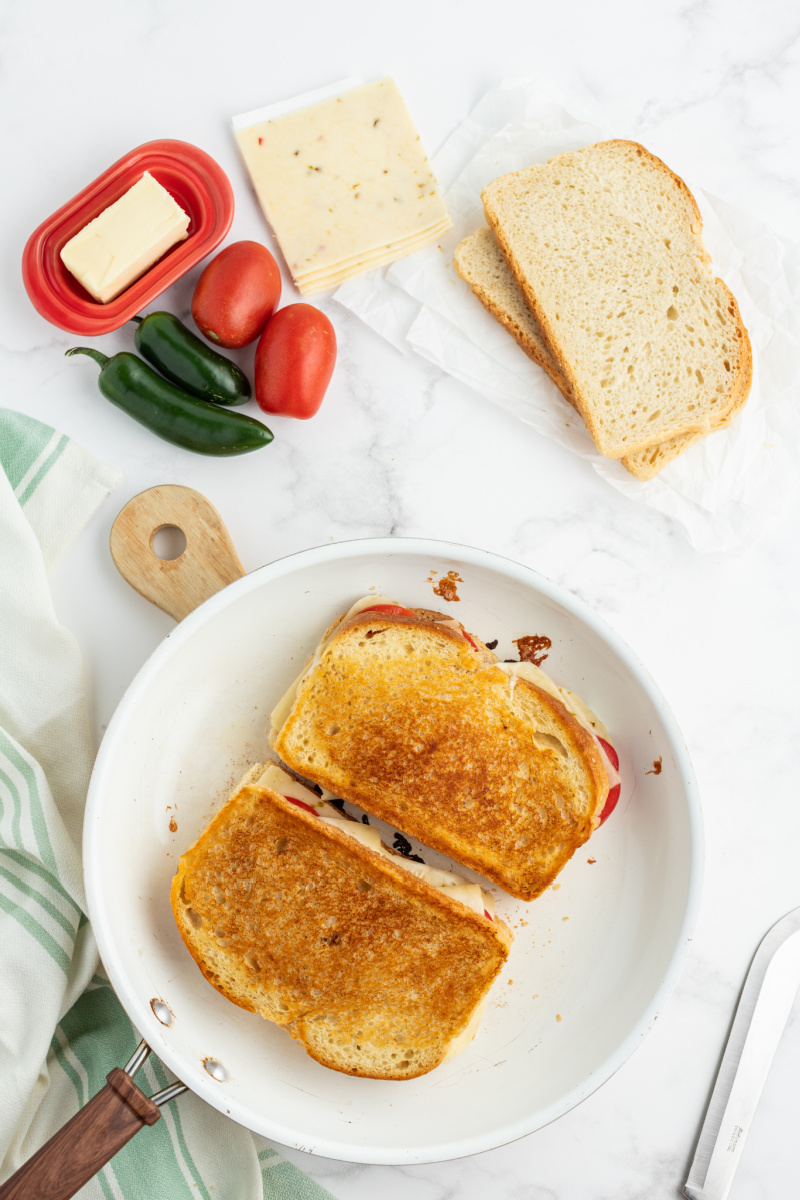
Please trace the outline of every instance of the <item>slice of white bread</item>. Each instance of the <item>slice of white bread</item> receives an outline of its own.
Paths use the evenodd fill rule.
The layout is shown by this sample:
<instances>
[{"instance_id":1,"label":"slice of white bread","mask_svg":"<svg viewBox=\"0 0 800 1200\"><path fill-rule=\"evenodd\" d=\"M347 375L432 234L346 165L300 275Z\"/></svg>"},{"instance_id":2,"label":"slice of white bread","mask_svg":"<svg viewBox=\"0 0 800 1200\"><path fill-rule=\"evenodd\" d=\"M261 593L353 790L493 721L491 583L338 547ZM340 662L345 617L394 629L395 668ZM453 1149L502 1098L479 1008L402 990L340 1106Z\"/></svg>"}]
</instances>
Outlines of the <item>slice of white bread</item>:
<instances>
[{"instance_id":1,"label":"slice of white bread","mask_svg":"<svg viewBox=\"0 0 800 1200\"><path fill-rule=\"evenodd\" d=\"M455 269L488 311L509 331L527 355L545 371L565 399L575 408L575 404L569 382L548 347L539 325L503 256L492 231L487 226L482 226L458 244L452 261Z\"/></svg>"},{"instance_id":2,"label":"slice of white bread","mask_svg":"<svg viewBox=\"0 0 800 1200\"><path fill-rule=\"evenodd\" d=\"M538 323L503 256L492 231L483 225L459 244L454 255L454 267L484 306L511 334L525 353L545 371L568 403L577 408L569 382L547 346ZM701 438L705 434L698 432L678 436L622 458L621 462L632 475L641 480L648 480ZM741 397L728 414L720 413L717 420L712 422L711 431L727 426L743 405L749 391L750 369L742 375Z\"/></svg>"},{"instance_id":3,"label":"slice of white bread","mask_svg":"<svg viewBox=\"0 0 800 1200\"><path fill-rule=\"evenodd\" d=\"M480 1005L507 958L513 935L502 920L487 918L426 881L259 782L265 768L259 764L249 772L197 840L182 856L171 889L171 905L181 938L207 980L230 1001L281 1026L320 1064L353 1075L384 1079L411 1079L436 1067L471 1034Z\"/></svg>"},{"instance_id":4,"label":"slice of white bread","mask_svg":"<svg viewBox=\"0 0 800 1200\"><path fill-rule=\"evenodd\" d=\"M601 453L610 458L628 457L685 434L705 434L725 420L745 400L751 369L750 344L735 301L726 286L710 274L698 209L684 183L653 155L635 143L612 140L497 179L482 191L486 218L538 324L543 341L565 377L573 399Z\"/></svg>"}]
</instances>

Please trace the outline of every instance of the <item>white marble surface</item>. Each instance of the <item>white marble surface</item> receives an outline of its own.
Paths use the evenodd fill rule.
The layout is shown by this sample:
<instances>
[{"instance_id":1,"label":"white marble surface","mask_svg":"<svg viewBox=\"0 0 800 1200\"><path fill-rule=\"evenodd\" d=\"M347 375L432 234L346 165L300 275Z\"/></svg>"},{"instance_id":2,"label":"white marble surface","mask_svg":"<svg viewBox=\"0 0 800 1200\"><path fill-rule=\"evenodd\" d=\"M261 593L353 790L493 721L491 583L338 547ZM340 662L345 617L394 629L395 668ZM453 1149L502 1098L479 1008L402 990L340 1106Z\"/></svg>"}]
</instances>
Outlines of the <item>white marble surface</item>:
<instances>
[{"instance_id":1,"label":"white marble surface","mask_svg":"<svg viewBox=\"0 0 800 1200\"><path fill-rule=\"evenodd\" d=\"M634 136L710 191L762 216L789 237L800 231L800 41L793 7L771 0L754 7L743 0L663 0L657 10L628 0L539 5L510 0L495 8L469 0L387 6L358 0L299 0L293 5L142 0L138 3L5 3L0 14L0 104L6 181L2 193L1 401L56 425L124 472L122 484L53 576L56 610L81 641L93 686L98 736L137 668L172 624L122 583L106 551L110 523L127 498L156 482L181 482L203 491L222 512L246 568L331 539L392 534L432 536L485 547L535 567L591 604L636 649L674 707L694 760L704 802L708 853L704 899L692 949L676 992L652 1035L608 1084L558 1122L512 1145L467 1160L409 1168L356 1166L291 1156L342 1200L372 1197L480 1198L674 1197L683 1183L745 969L767 927L800 902L797 856L800 828L795 778L800 585L797 494L774 518L756 545L738 556L697 555L668 520L613 493L586 465L418 360L402 357L342 310L330 305L340 344L338 368L321 413L309 424L274 419L275 444L257 455L227 463L201 458L163 444L101 400L87 363L63 358L77 339L48 325L29 305L20 281L20 251L34 226L129 148L155 137L177 137L201 145L229 172L238 203L231 238L270 239L242 171L229 129L229 116L357 72L395 74L432 151L491 84L506 75L533 74L562 101L590 96L621 136ZM789 1028L731 1196L737 1200L783 1195L797 1175L796 1139L798 1031ZM173 312L187 313L195 272L163 297ZM121 331L95 343L107 352L130 342Z\"/></svg>"}]
</instances>

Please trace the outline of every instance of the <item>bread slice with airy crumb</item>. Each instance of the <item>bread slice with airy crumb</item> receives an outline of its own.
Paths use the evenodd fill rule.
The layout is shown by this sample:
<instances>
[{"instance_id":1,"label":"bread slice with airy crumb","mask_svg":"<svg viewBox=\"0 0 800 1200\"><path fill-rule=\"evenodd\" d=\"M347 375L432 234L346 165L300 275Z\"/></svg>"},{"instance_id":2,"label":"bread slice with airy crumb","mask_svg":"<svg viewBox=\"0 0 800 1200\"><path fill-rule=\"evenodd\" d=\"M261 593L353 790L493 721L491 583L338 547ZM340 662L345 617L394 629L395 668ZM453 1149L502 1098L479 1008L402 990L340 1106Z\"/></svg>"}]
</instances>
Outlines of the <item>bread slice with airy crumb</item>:
<instances>
[{"instance_id":1,"label":"bread slice with airy crumb","mask_svg":"<svg viewBox=\"0 0 800 1200\"><path fill-rule=\"evenodd\" d=\"M700 431L689 434L683 434L622 457L621 462L633 476L643 481L651 480L666 466L710 433L727 428L743 409L749 396L752 379L752 356L748 352L732 398L732 403L728 412L710 425L709 431Z\"/></svg>"},{"instance_id":2,"label":"bread slice with airy crumb","mask_svg":"<svg viewBox=\"0 0 800 1200\"><path fill-rule=\"evenodd\" d=\"M700 435L720 425L743 400L751 367L750 343L735 300L726 286L710 273L698 209L682 180L636 142L604 142L498 178L482 192L486 219L538 325L547 348L566 378L572 397L601 453L610 458L628 457L685 434Z\"/></svg>"},{"instance_id":3,"label":"bread slice with airy crumb","mask_svg":"<svg viewBox=\"0 0 800 1200\"><path fill-rule=\"evenodd\" d=\"M487 226L482 226L459 243L453 257L454 268L484 306L511 334L526 354L545 371L565 399L575 408L575 404L569 382L548 347L538 323L503 256L492 231Z\"/></svg>"},{"instance_id":4,"label":"bread slice with airy crumb","mask_svg":"<svg viewBox=\"0 0 800 1200\"><path fill-rule=\"evenodd\" d=\"M505 260L494 236L488 227L483 226L463 240L456 249L453 261L455 269L487 310L508 330L522 350L547 373L564 398L573 408L577 407L569 382L547 346L537 321ZM634 454L624 456L620 461L633 476L641 480L650 479L706 434L698 432L682 435L648 447ZM751 376L751 363L748 358L747 369L741 376L739 395L728 413L719 413L709 432L726 427L740 410L748 396Z\"/></svg>"},{"instance_id":5,"label":"bread slice with airy crumb","mask_svg":"<svg viewBox=\"0 0 800 1200\"><path fill-rule=\"evenodd\" d=\"M394 1080L415 1078L437 1067L468 1028L507 957L512 935L504 922L482 915L375 851L257 781L265 768L255 766L181 860L171 890L172 908L181 938L207 980L230 1001L283 1027L318 1063L351 1075Z\"/></svg>"},{"instance_id":6,"label":"bread slice with airy crumb","mask_svg":"<svg viewBox=\"0 0 800 1200\"><path fill-rule=\"evenodd\" d=\"M355 611L327 632L288 704L280 702L273 748L292 770L488 878L515 896L530 901L542 892L595 829L609 791L609 779L596 738L566 707L558 690L541 675L543 686L511 674L477 638L438 614L389 605L390 611Z\"/></svg>"}]
</instances>

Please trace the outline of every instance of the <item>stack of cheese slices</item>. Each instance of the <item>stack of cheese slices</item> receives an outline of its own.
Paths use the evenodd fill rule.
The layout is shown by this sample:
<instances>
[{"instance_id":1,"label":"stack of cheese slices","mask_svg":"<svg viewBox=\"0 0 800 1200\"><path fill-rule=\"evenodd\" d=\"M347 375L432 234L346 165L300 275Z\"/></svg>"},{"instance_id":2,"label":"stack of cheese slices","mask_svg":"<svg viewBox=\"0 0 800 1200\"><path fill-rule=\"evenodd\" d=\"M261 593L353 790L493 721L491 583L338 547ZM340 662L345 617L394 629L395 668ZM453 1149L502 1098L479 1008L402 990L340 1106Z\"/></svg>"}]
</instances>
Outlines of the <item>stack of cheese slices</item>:
<instances>
[{"instance_id":1,"label":"stack of cheese slices","mask_svg":"<svg viewBox=\"0 0 800 1200\"><path fill-rule=\"evenodd\" d=\"M303 294L329 290L356 274L407 255L443 233L452 225L416 129L394 81L386 77L289 113L236 128L236 137L259 199L279 243L296 286Z\"/></svg>"},{"instance_id":2,"label":"stack of cheese slices","mask_svg":"<svg viewBox=\"0 0 800 1200\"><path fill-rule=\"evenodd\" d=\"M632 142L617 140L596 144L497 179L481 192L487 224L460 243L453 260L457 271L488 310L509 330L523 350L546 371L567 401L580 413L602 456L619 460L636 477L646 481L709 432L726 427L745 404L753 375L750 342L736 302L726 285L712 275L697 204L683 181L643 147Z\"/></svg>"}]
</instances>

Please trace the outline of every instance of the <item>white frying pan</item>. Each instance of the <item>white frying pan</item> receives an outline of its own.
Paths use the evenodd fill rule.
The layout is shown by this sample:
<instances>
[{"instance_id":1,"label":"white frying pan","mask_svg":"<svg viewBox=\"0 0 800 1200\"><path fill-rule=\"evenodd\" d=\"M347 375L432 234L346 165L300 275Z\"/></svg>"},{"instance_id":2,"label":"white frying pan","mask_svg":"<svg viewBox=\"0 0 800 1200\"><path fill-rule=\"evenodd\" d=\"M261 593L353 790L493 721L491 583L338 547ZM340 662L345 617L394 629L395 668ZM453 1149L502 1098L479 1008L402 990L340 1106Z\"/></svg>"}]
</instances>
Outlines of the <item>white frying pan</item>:
<instances>
[{"instance_id":1,"label":"white frying pan","mask_svg":"<svg viewBox=\"0 0 800 1200\"><path fill-rule=\"evenodd\" d=\"M112 531L112 552L119 569L140 592L181 621L131 683L106 732L95 767L87 804L84 852L89 912L108 975L130 1017L151 1047L188 1087L240 1123L283 1144L332 1158L369 1163L418 1163L459 1157L505 1144L557 1118L596 1089L627 1059L657 1018L676 980L697 911L701 886L702 828L696 783L684 742L663 697L629 647L580 601L527 568L484 551L423 539L377 539L334 544L302 552L244 575L223 526L211 505L190 489L164 486L138 496L122 511ZM553 642L545 668L601 715L620 753L623 787L619 807L540 899L528 906L493 889L498 911L516 935L507 967L492 990L480 1035L462 1055L418 1080L391 1082L354 1079L319 1066L281 1029L228 1003L203 978L178 937L167 897L177 862L249 764L266 757L268 713L331 620L371 588L408 606L446 608L486 642L497 638L499 658L517 657L512 640L526 634L546 635ZM155 532L170 524L186 533L186 551L173 562L160 561L150 549ZM435 597L432 586L447 572L456 572L458 604Z\"/></svg>"}]
</instances>

